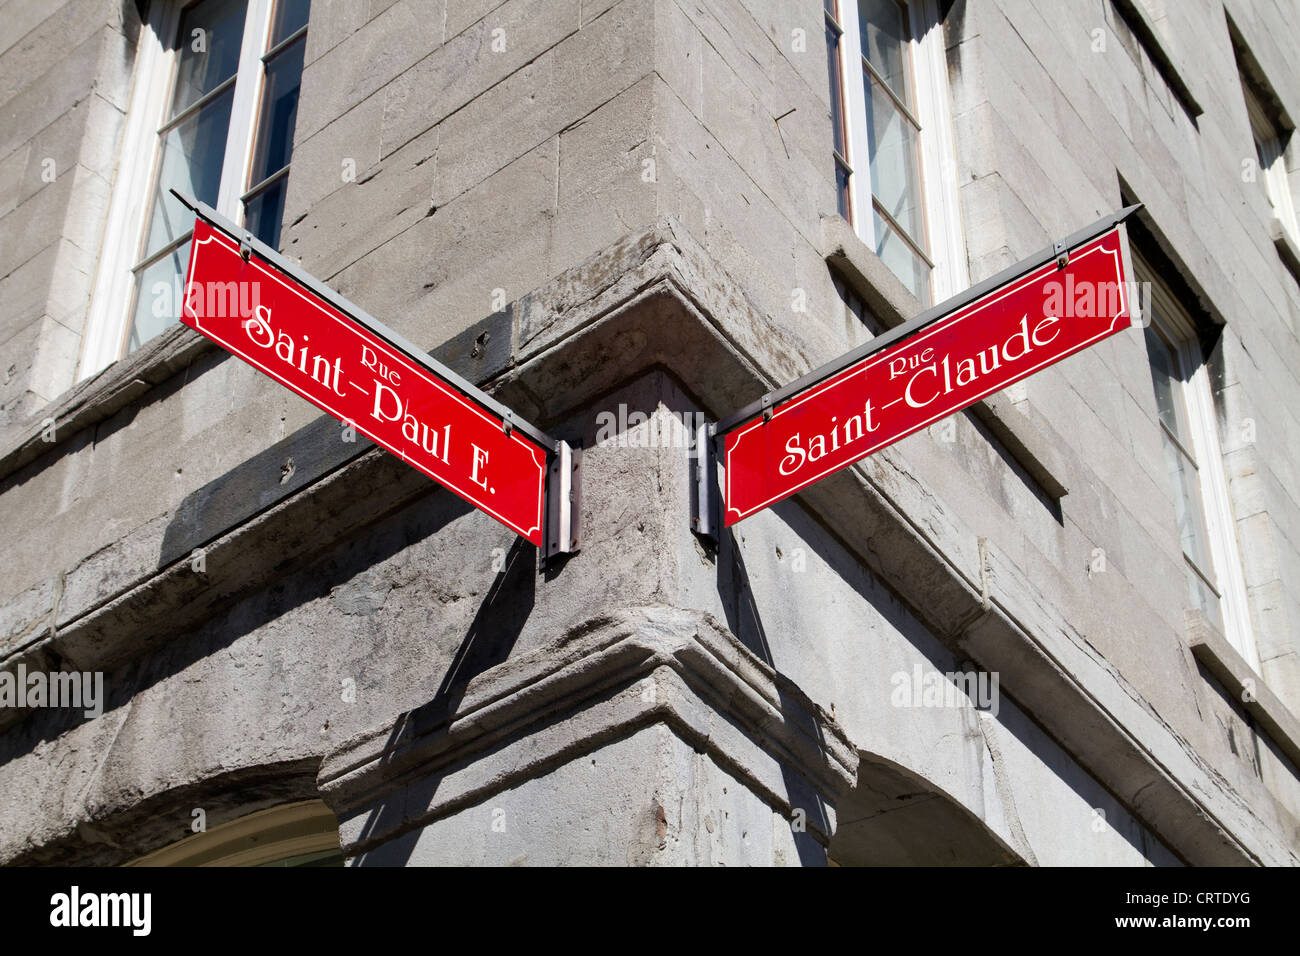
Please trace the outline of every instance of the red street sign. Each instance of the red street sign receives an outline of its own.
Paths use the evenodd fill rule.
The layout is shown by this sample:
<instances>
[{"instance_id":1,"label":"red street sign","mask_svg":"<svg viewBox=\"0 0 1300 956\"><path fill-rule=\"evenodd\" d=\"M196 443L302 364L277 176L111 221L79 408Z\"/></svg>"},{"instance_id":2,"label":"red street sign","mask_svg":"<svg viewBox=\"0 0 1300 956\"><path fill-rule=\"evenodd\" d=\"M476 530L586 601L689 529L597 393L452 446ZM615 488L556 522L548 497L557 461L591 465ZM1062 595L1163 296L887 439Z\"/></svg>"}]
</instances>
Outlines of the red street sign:
<instances>
[{"instance_id":1,"label":"red street sign","mask_svg":"<svg viewBox=\"0 0 1300 956\"><path fill-rule=\"evenodd\" d=\"M306 284L251 250L246 261L238 242L200 218L195 225L181 321L399 457L538 546L543 544L543 507L548 451L514 426L507 428L502 416L465 396L429 367L434 363L418 360L358 320L343 313Z\"/></svg>"},{"instance_id":2,"label":"red street sign","mask_svg":"<svg viewBox=\"0 0 1300 956\"><path fill-rule=\"evenodd\" d=\"M1060 269L1055 259L987 292L895 344L867 356L776 405L766 422L761 414L725 433L725 526L729 526L888 445L1131 325L1119 225L1069 253L1068 264Z\"/></svg>"}]
</instances>

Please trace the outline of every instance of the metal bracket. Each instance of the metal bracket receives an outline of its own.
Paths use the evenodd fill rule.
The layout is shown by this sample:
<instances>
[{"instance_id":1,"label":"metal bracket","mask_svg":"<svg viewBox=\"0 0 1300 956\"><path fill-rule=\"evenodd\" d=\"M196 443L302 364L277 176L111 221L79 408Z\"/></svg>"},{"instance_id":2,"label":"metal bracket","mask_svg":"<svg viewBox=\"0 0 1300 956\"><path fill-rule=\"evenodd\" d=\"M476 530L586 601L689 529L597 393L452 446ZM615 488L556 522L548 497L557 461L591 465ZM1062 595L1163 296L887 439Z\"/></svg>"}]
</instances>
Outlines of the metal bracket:
<instances>
[{"instance_id":1,"label":"metal bracket","mask_svg":"<svg viewBox=\"0 0 1300 956\"><path fill-rule=\"evenodd\" d=\"M717 518L719 496L717 489L716 459L712 423L698 423L692 431L692 444L689 455L691 500L691 529L694 533L716 541L718 525Z\"/></svg>"},{"instance_id":2,"label":"metal bracket","mask_svg":"<svg viewBox=\"0 0 1300 956\"><path fill-rule=\"evenodd\" d=\"M503 433L508 437L510 436L513 430L513 412L507 409L502 416Z\"/></svg>"},{"instance_id":3,"label":"metal bracket","mask_svg":"<svg viewBox=\"0 0 1300 956\"><path fill-rule=\"evenodd\" d=\"M581 491L580 468L582 456L582 448L573 448L566 442L558 440L555 454L551 456L547 474L544 533L542 555L543 566L551 559L559 555L577 552L580 548Z\"/></svg>"},{"instance_id":4,"label":"metal bracket","mask_svg":"<svg viewBox=\"0 0 1300 956\"><path fill-rule=\"evenodd\" d=\"M168 192L187 208L229 238L239 243L241 255L247 258L254 253L310 290L355 322L399 351L407 358L435 375L475 403L502 418L510 409L435 358L426 350L418 347L303 270L296 264L222 216L209 206L173 188ZM512 416L512 430L517 430L544 448L550 456L555 453L556 441L539 428L516 414Z\"/></svg>"},{"instance_id":5,"label":"metal bracket","mask_svg":"<svg viewBox=\"0 0 1300 956\"><path fill-rule=\"evenodd\" d=\"M962 292L927 309L906 322L891 329L781 387L739 410L720 419L716 427L716 434L723 435L752 420L762 411L765 420L770 420L772 407L816 384L836 375L870 355L876 354L917 333L994 290L1054 261L1062 268L1068 263L1068 251L1094 239L1123 222L1140 208L1142 204L1134 204L1113 213L989 277Z\"/></svg>"}]
</instances>

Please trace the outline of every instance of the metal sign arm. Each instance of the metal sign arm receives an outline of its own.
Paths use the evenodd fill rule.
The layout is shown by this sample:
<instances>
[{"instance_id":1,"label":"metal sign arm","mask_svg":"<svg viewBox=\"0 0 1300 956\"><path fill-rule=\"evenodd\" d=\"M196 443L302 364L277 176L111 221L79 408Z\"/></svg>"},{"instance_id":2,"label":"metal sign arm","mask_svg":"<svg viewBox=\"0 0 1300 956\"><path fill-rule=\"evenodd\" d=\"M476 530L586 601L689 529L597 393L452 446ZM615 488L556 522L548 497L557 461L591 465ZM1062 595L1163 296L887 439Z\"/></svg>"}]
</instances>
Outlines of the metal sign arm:
<instances>
[{"instance_id":1,"label":"metal sign arm","mask_svg":"<svg viewBox=\"0 0 1300 956\"><path fill-rule=\"evenodd\" d=\"M336 309L425 368L470 399L498 416L507 428L516 428L547 450L548 457L558 454L558 443L537 427L515 416L511 410L418 347L312 276L308 274L245 230L239 228L208 206L172 188L170 192L179 201L201 218L239 244L241 251L250 250L309 289Z\"/></svg>"},{"instance_id":2,"label":"metal sign arm","mask_svg":"<svg viewBox=\"0 0 1300 956\"><path fill-rule=\"evenodd\" d=\"M836 374L866 357L917 333L927 326L986 294L1054 260L1063 266L1062 259L1068 260L1069 251L1099 236L1125 220L1143 206L1138 202L1109 215L956 295L922 312L915 317L775 391L769 392L756 401L718 422L713 431L714 438L721 436L761 414L770 419L773 409L788 398Z\"/></svg>"}]
</instances>

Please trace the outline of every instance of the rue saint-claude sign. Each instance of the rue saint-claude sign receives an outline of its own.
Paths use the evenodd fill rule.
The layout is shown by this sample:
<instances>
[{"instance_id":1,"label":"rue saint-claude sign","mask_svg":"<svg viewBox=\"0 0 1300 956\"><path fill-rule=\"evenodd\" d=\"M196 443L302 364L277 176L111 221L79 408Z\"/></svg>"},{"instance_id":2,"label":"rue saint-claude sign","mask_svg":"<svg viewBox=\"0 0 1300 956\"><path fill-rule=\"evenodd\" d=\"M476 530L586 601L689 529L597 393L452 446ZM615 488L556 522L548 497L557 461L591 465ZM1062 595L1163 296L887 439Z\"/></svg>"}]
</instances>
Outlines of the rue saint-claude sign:
<instances>
[{"instance_id":1,"label":"rue saint-claude sign","mask_svg":"<svg viewBox=\"0 0 1300 956\"><path fill-rule=\"evenodd\" d=\"M1138 207L1133 206L1106 218L818 370L719 423L713 433L722 439L725 482L723 496L724 526L730 526L926 426L1130 326L1129 294L1122 221Z\"/></svg>"},{"instance_id":2,"label":"rue saint-claude sign","mask_svg":"<svg viewBox=\"0 0 1300 956\"><path fill-rule=\"evenodd\" d=\"M547 522L548 473L555 478L560 456L568 466L568 446L549 438L421 351L248 236L243 236L206 206L182 198L197 214L185 287L181 321L438 482L534 544L543 546ZM571 550L566 501L564 528L552 528L556 546L546 552ZM255 290L242 293L246 309L227 308L231 295L210 295L211 290ZM568 494L568 481L552 482L552 494Z\"/></svg>"}]
</instances>

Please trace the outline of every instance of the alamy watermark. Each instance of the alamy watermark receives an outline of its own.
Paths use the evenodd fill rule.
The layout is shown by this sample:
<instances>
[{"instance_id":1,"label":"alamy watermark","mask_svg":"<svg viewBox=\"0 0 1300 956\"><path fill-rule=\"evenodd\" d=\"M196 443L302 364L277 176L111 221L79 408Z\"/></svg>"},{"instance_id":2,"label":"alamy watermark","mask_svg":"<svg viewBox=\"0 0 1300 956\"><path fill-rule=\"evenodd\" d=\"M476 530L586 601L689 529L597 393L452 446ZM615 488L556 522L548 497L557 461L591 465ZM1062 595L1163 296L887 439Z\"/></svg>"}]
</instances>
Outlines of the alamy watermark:
<instances>
[{"instance_id":1,"label":"alamy watermark","mask_svg":"<svg viewBox=\"0 0 1300 956\"><path fill-rule=\"evenodd\" d=\"M697 428L709 420L703 412L684 412L664 411L651 415L639 410L630 411L625 403L620 403L616 410L603 410L596 414L596 444L607 447L688 448L694 454L694 436Z\"/></svg>"},{"instance_id":2,"label":"alamy watermark","mask_svg":"<svg viewBox=\"0 0 1300 956\"><path fill-rule=\"evenodd\" d=\"M1149 323L1151 294L1151 282L1127 281L1122 283L1111 281L1076 280L1072 274L1067 274L1063 280L1052 280L1044 284L1043 315L1057 319L1084 318L1103 318L1117 315L1127 307L1131 316L1130 325L1145 326Z\"/></svg>"},{"instance_id":3,"label":"alamy watermark","mask_svg":"<svg viewBox=\"0 0 1300 956\"><path fill-rule=\"evenodd\" d=\"M74 928L79 927L130 927L134 936L148 936L151 931L151 893L145 892L98 893L81 891L78 885L72 885L68 893L57 893L51 896L50 924L54 927Z\"/></svg>"},{"instance_id":4,"label":"alamy watermark","mask_svg":"<svg viewBox=\"0 0 1300 956\"><path fill-rule=\"evenodd\" d=\"M35 671L29 674L25 664L18 664L16 673L8 671L0 672L0 708L65 708L82 709L86 718L97 718L103 714L103 672L53 672Z\"/></svg>"},{"instance_id":5,"label":"alamy watermark","mask_svg":"<svg viewBox=\"0 0 1300 956\"><path fill-rule=\"evenodd\" d=\"M942 672L931 670L926 672L918 662L910 671L896 671L889 680L893 688L890 698L891 705L897 707L957 708L973 705L978 709L987 710L996 718L999 710L999 672L973 671Z\"/></svg>"},{"instance_id":6,"label":"alamy watermark","mask_svg":"<svg viewBox=\"0 0 1300 956\"><path fill-rule=\"evenodd\" d=\"M260 303L260 281L213 281L184 283L181 276L177 274L172 281L155 281L149 288L151 314L157 318L174 318L180 316L182 304L189 315L201 318L227 318L252 319Z\"/></svg>"}]
</instances>

